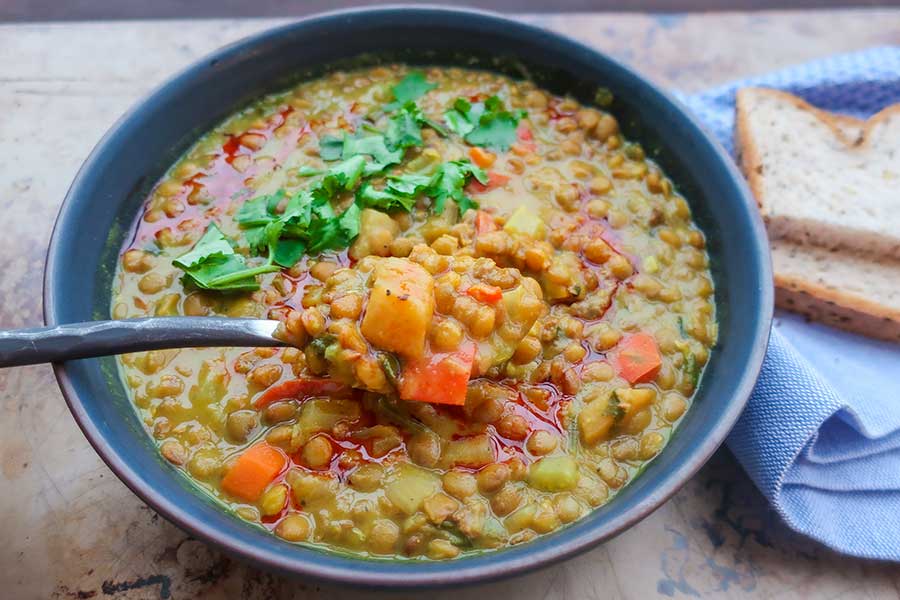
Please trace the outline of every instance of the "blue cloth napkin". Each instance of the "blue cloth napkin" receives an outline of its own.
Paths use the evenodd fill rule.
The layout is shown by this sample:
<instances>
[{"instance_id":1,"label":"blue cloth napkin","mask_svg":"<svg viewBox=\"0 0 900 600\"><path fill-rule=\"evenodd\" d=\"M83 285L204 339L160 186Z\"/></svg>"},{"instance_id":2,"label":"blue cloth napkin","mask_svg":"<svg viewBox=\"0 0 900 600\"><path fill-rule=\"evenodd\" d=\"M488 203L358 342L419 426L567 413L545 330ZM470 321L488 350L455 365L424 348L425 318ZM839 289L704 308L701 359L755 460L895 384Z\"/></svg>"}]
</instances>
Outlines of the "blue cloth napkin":
<instances>
[{"instance_id":1,"label":"blue cloth napkin","mask_svg":"<svg viewBox=\"0 0 900 600\"><path fill-rule=\"evenodd\" d=\"M728 445L751 477L790 527L840 552L866 558L900 561L900 345L872 340L813 323L793 315L778 312L761 374L747 407L728 439ZM890 104L900 102L900 47L884 47L838 56L727 85L682 99L732 153L735 90L747 86L771 87L789 91L824 109L865 118Z\"/></svg>"}]
</instances>

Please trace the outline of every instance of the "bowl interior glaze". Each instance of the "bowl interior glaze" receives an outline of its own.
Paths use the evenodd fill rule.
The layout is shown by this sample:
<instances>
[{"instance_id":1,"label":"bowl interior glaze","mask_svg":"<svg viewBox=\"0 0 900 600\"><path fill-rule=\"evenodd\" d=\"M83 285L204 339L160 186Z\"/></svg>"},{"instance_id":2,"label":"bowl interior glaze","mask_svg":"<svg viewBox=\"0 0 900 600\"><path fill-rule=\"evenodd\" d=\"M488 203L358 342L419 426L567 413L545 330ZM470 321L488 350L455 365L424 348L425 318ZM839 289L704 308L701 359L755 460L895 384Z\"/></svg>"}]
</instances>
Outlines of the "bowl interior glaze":
<instances>
[{"instance_id":1,"label":"bowl interior glaze","mask_svg":"<svg viewBox=\"0 0 900 600\"><path fill-rule=\"evenodd\" d=\"M613 536L647 515L678 489L720 445L740 413L756 379L765 350L772 313L771 271L764 231L747 188L728 156L673 99L631 70L601 54L568 38L488 13L440 8L409 7L346 11L314 17L253 36L216 52L168 81L120 119L91 154L70 189L54 229L45 274L45 321L52 324L109 318L110 291L117 256L152 185L198 137L250 100L339 66L370 64L383 60L481 67L533 78L540 86L590 102L600 86L610 89L616 97L611 109L628 137L641 142L689 200L696 222L706 233L716 291L719 337L692 408L663 452L610 503L569 527L520 546L448 562L369 560L290 545L228 513L162 459L126 397L113 358L74 361L54 366L69 407L90 442L121 480L157 511L195 536L214 542L230 553L277 571L366 586L413 587L484 581L523 572L575 554Z\"/></svg>"}]
</instances>

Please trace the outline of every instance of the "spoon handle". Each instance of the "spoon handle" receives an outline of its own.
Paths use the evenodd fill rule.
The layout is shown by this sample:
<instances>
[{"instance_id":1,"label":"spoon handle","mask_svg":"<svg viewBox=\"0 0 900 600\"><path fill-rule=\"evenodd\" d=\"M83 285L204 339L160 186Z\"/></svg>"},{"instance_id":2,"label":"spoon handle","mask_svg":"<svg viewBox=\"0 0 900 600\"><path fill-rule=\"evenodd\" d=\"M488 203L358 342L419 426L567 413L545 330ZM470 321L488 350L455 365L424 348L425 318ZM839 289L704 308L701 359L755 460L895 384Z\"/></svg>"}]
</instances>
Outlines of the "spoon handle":
<instances>
[{"instance_id":1,"label":"spoon handle","mask_svg":"<svg viewBox=\"0 0 900 600\"><path fill-rule=\"evenodd\" d=\"M86 322L38 328L0 331L0 368L168 348L223 346L285 346L285 343L273 337L279 321L259 319L206 317L154 317L149 318Z\"/></svg>"}]
</instances>

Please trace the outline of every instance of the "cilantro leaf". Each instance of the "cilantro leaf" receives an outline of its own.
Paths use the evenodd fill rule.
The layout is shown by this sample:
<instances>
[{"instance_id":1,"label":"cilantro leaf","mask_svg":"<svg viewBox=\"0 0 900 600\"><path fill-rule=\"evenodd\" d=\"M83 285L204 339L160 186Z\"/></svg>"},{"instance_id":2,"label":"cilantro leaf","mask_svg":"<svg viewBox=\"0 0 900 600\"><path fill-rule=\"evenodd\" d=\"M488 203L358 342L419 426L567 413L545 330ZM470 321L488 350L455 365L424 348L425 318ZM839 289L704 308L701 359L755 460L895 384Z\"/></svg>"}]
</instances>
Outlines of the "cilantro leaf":
<instances>
[{"instance_id":1,"label":"cilantro leaf","mask_svg":"<svg viewBox=\"0 0 900 600\"><path fill-rule=\"evenodd\" d=\"M232 246L215 224L210 224L206 232L190 251L174 260L173 264L185 271L184 280L186 284L192 284L200 288L221 291L252 291L260 288L255 276L280 269L276 266L266 265L251 268L247 266L243 257L235 252Z\"/></svg>"},{"instance_id":2,"label":"cilantro leaf","mask_svg":"<svg viewBox=\"0 0 900 600\"><path fill-rule=\"evenodd\" d=\"M417 146L421 146L423 142L421 132L421 127L415 116L414 112L404 107L390 118L387 131L385 138L387 145L395 149Z\"/></svg>"},{"instance_id":3,"label":"cilantro leaf","mask_svg":"<svg viewBox=\"0 0 900 600\"><path fill-rule=\"evenodd\" d=\"M343 139L335 136L326 136L321 137L319 142L320 152L320 157L324 160L328 161L337 160L341 158L343 147Z\"/></svg>"},{"instance_id":4,"label":"cilantro leaf","mask_svg":"<svg viewBox=\"0 0 900 600\"><path fill-rule=\"evenodd\" d=\"M465 136L465 141L473 145L492 148L497 150L506 151L517 140L517 132L518 118L507 112L496 114L486 115L481 118L479 126Z\"/></svg>"},{"instance_id":5,"label":"cilantro leaf","mask_svg":"<svg viewBox=\"0 0 900 600\"><path fill-rule=\"evenodd\" d=\"M343 161L335 166L329 169L320 183L320 187L331 197L341 190L349 190L355 187L363 173L366 163L365 158L359 154Z\"/></svg>"},{"instance_id":6,"label":"cilantro leaf","mask_svg":"<svg viewBox=\"0 0 900 600\"><path fill-rule=\"evenodd\" d=\"M244 235L252 254L257 255L268 246L268 242L266 232L266 224L252 227L243 230Z\"/></svg>"},{"instance_id":7,"label":"cilantro leaf","mask_svg":"<svg viewBox=\"0 0 900 600\"><path fill-rule=\"evenodd\" d=\"M235 216L235 220L243 226L251 226L267 224L273 220L272 214L285 195L283 190L278 190L275 194L261 196L245 202L241 206L238 210Z\"/></svg>"},{"instance_id":8,"label":"cilantro leaf","mask_svg":"<svg viewBox=\"0 0 900 600\"><path fill-rule=\"evenodd\" d=\"M375 189L368 181L360 189L357 194L357 200L363 207L376 208L386 212L397 209L401 209L408 212L412 209L415 204L415 196L407 194L402 194L388 187L381 190Z\"/></svg>"},{"instance_id":9,"label":"cilantro leaf","mask_svg":"<svg viewBox=\"0 0 900 600\"><path fill-rule=\"evenodd\" d=\"M335 217L332 210L330 218L322 218L314 220L309 226L307 234L310 241L309 252L315 255L325 250L346 248L355 239L359 232L360 210L359 206L355 203L347 208L340 216Z\"/></svg>"},{"instance_id":10,"label":"cilantro leaf","mask_svg":"<svg viewBox=\"0 0 900 600\"><path fill-rule=\"evenodd\" d=\"M389 150L385 141L385 136L381 135L375 135L363 137L353 137L345 134L343 142L342 158L345 160L357 155L366 155L370 156L378 163L382 165L382 169L388 165L400 163L404 154L403 149Z\"/></svg>"},{"instance_id":11,"label":"cilantro leaf","mask_svg":"<svg viewBox=\"0 0 900 600\"><path fill-rule=\"evenodd\" d=\"M475 128L481 115L484 110L484 105L479 103L473 106L469 101L464 98L457 98L454 102L453 108L444 113L444 117L449 129L461 137L464 137Z\"/></svg>"},{"instance_id":12,"label":"cilantro leaf","mask_svg":"<svg viewBox=\"0 0 900 600\"><path fill-rule=\"evenodd\" d=\"M210 224L207 230L201 238L191 250L175 259L173 263L177 266L185 270L199 266L210 260L218 258L225 258L235 254L234 249L222 233L215 224Z\"/></svg>"},{"instance_id":13,"label":"cilantro leaf","mask_svg":"<svg viewBox=\"0 0 900 600\"><path fill-rule=\"evenodd\" d=\"M387 110L394 110L410 101L414 101L433 89L438 85L427 81L423 73L419 71L413 71L408 74L396 85L391 88L395 101L384 108Z\"/></svg>"},{"instance_id":14,"label":"cilantro leaf","mask_svg":"<svg viewBox=\"0 0 900 600\"><path fill-rule=\"evenodd\" d=\"M494 148L503 151L507 150L516 140L516 131L519 120L527 116L524 111L507 112L500 97L492 96L483 103L472 104L464 98L459 98L455 101L452 109L445 112L444 118L449 128L462 137L471 145Z\"/></svg>"},{"instance_id":15,"label":"cilantro leaf","mask_svg":"<svg viewBox=\"0 0 900 600\"><path fill-rule=\"evenodd\" d=\"M422 126L427 126L435 130L441 135L446 136L447 132L441 125L430 119L423 113L416 103L411 101L405 104L390 118L385 138L388 146L395 149L416 146L421 146L423 142L421 132Z\"/></svg>"},{"instance_id":16,"label":"cilantro leaf","mask_svg":"<svg viewBox=\"0 0 900 600\"><path fill-rule=\"evenodd\" d=\"M275 263L285 268L290 268L300 260L306 250L306 243L299 239L279 239L275 245L274 252L272 256Z\"/></svg>"},{"instance_id":17,"label":"cilantro leaf","mask_svg":"<svg viewBox=\"0 0 900 600\"><path fill-rule=\"evenodd\" d=\"M395 176L389 176L388 179L387 187L398 194L409 196L413 196L420 193L426 189L432 180L432 177L414 174L406 174Z\"/></svg>"},{"instance_id":18,"label":"cilantro leaf","mask_svg":"<svg viewBox=\"0 0 900 600\"><path fill-rule=\"evenodd\" d=\"M480 182L484 183L488 181L487 173L467 160L444 162L433 177L425 193L434 199L433 210L436 214L442 214L448 198L458 203L461 215L471 208L477 208L478 204L465 195L464 190L468 177L473 176Z\"/></svg>"},{"instance_id":19,"label":"cilantro leaf","mask_svg":"<svg viewBox=\"0 0 900 600\"><path fill-rule=\"evenodd\" d=\"M310 177L322 174L324 171L312 168L308 166L301 166L297 171L297 175L301 177Z\"/></svg>"}]
</instances>

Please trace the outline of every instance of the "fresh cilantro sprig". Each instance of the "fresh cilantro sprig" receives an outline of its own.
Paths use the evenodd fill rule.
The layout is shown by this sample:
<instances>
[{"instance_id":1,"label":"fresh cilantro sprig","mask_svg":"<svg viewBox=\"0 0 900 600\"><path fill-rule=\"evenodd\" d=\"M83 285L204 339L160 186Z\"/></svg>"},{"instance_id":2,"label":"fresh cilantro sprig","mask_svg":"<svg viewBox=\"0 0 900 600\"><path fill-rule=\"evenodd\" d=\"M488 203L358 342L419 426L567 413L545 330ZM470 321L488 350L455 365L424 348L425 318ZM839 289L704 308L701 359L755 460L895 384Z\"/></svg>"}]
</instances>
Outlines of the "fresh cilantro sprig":
<instances>
[{"instance_id":1,"label":"fresh cilantro sprig","mask_svg":"<svg viewBox=\"0 0 900 600\"><path fill-rule=\"evenodd\" d=\"M363 206L388 211L398 209L411 210L418 196L423 195L432 199L431 211L439 216L445 210L447 199L453 200L459 207L460 215L472 208L477 208L478 204L465 194L464 188L471 176L485 185L488 181L487 172L466 160L443 162L432 176L409 174L397 176L389 176L383 189L377 189L366 182L357 193L357 201Z\"/></svg>"},{"instance_id":2,"label":"fresh cilantro sprig","mask_svg":"<svg viewBox=\"0 0 900 600\"><path fill-rule=\"evenodd\" d=\"M387 130L382 132L365 125L353 134L345 133L341 136L323 136L320 140L320 158L332 164L327 169L299 168L296 175L303 177L320 177L307 188L289 197L283 190L243 202L234 217L253 256L267 255L266 264L250 267L216 225L212 223L193 249L175 260L174 264L185 271L185 279L200 288L223 291L247 291L259 289L257 275L293 266L303 255L348 247L359 233L361 208L373 208L384 211L411 211L420 195L432 198L431 209L436 215L444 212L448 198L458 204L461 213L478 205L463 192L470 177L487 184L486 172L466 160L445 162L430 176L418 174L388 175L382 188L378 190L368 179L382 175L388 168L401 163L407 148L423 145L422 127L430 127L442 135L448 134L444 127L424 115L415 101L437 85L427 81L422 73L413 71L391 89L396 100L383 108L389 117ZM496 98L474 108L457 104L463 119L475 119L465 134L499 139L509 115ZM355 190L355 201L340 214L335 213L332 202L341 195ZM459 132L461 121L447 119L452 130Z\"/></svg>"},{"instance_id":3,"label":"fresh cilantro sprig","mask_svg":"<svg viewBox=\"0 0 900 600\"><path fill-rule=\"evenodd\" d=\"M519 121L527 116L526 111L520 110L511 112L506 110L501 99L496 96L492 96L482 103L471 103L463 98L457 98L451 109L445 112L444 118L449 129L464 139L468 144L506 151L516 140L516 131Z\"/></svg>"},{"instance_id":4,"label":"fresh cilantro sprig","mask_svg":"<svg viewBox=\"0 0 900 600\"><path fill-rule=\"evenodd\" d=\"M253 291L260 288L256 279L257 275L280 270L280 267L269 262L256 267L249 267L242 255L236 253L233 246L215 224L210 224L203 236L191 250L173 261L175 265L185 271L184 281L202 289L233 292L238 291Z\"/></svg>"},{"instance_id":5,"label":"fresh cilantro sprig","mask_svg":"<svg viewBox=\"0 0 900 600\"><path fill-rule=\"evenodd\" d=\"M419 71L413 71L408 74L396 85L391 88L395 101L385 106L385 111L393 111L405 105L410 102L414 102L431 90L437 87L438 85L427 81L423 73Z\"/></svg>"}]
</instances>

